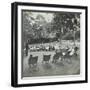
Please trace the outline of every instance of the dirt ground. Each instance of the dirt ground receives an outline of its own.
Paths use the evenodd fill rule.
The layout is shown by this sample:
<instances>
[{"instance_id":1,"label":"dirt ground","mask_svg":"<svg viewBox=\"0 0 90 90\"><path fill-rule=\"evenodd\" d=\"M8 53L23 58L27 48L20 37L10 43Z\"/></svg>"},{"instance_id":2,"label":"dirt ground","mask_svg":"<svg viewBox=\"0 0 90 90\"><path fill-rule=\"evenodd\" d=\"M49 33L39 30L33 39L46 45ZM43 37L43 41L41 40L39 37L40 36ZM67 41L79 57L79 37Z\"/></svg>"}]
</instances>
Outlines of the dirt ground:
<instances>
[{"instance_id":1,"label":"dirt ground","mask_svg":"<svg viewBox=\"0 0 90 90\"><path fill-rule=\"evenodd\" d=\"M73 75L80 74L80 60L79 56L75 57L72 57L71 61L69 60L60 61L56 63L52 63L53 57L53 55L56 53L53 51L54 52L50 51L42 51L38 52L29 52L29 53L27 57L25 55L23 59L23 62L22 69L23 67L22 72L22 76L25 77L31 77L46 76L53 76L56 75L54 76L61 75ZM28 60L31 53L32 54L35 56L38 56L38 61L37 66L33 67L30 68L28 64ZM43 55L50 55L51 54L50 62L48 63L42 63L43 57Z\"/></svg>"}]
</instances>

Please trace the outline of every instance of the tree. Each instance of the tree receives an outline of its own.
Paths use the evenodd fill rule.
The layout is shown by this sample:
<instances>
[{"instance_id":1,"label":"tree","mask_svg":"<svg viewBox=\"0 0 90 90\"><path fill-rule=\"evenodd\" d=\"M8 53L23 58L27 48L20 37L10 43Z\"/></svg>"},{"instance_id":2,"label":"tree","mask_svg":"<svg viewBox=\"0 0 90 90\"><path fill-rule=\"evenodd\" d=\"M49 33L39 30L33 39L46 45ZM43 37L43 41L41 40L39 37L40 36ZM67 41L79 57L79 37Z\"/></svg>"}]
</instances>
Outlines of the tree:
<instances>
[{"instance_id":1,"label":"tree","mask_svg":"<svg viewBox=\"0 0 90 90\"><path fill-rule=\"evenodd\" d=\"M79 27L80 29L80 13L75 13L63 12L59 12L58 14L58 12L54 14L54 18L52 23L53 25L52 29L55 30L56 30L57 35L56 33L57 38L61 39L60 40L60 44L61 43L62 37L62 35L65 35L67 33L73 32L74 36L74 43L75 41L75 32L77 31L77 27L80 31Z\"/></svg>"},{"instance_id":2,"label":"tree","mask_svg":"<svg viewBox=\"0 0 90 90\"><path fill-rule=\"evenodd\" d=\"M44 17L42 15L38 14L36 16L32 15L36 12L29 12L25 11L27 12L24 11L22 15L23 21L22 19L23 25L22 24L23 28L22 26L23 32L24 37L23 35L24 38L24 42L26 42L29 38L29 40L32 39L38 39L43 37L47 35L46 34L44 31L48 30L46 28L46 23L48 22L46 22Z\"/></svg>"},{"instance_id":3,"label":"tree","mask_svg":"<svg viewBox=\"0 0 90 90\"><path fill-rule=\"evenodd\" d=\"M31 17L32 15L33 14L29 12L29 13L24 11L22 14L22 19L23 17L22 22L23 25L22 26L23 35L24 45L26 43L28 39L33 37L33 33L32 35L33 32L32 30L33 26L32 28L32 22L34 19L35 18Z\"/></svg>"}]
</instances>

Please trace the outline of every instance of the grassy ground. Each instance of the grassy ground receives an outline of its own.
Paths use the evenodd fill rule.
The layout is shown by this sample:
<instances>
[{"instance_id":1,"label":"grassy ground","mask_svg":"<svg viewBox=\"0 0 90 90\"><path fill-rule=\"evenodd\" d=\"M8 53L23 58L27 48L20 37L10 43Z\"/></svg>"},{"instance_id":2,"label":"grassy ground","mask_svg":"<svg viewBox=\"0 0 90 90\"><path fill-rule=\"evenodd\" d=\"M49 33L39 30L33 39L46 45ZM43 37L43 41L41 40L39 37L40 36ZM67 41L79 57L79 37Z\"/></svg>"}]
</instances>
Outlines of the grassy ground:
<instances>
[{"instance_id":1,"label":"grassy ground","mask_svg":"<svg viewBox=\"0 0 90 90\"><path fill-rule=\"evenodd\" d=\"M59 62L55 64L56 63L52 63L53 58L52 60L54 54L56 53L53 51L54 52L50 51L52 52L48 51L41 51L39 52L29 52L28 56L26 56L28 57L24 56L23 61L23 74L22 72L23 77L30 77L45 76L52 76L56 75L54 76L59 75L73 75L80 74L80 60L79 56L75 57L72 57L71 62L67 60L61 61L59 61ZM38 62L36 67L30 68L28 64L28 60L31 53L32 54L35 56L38 56ZM49 54L47 55L51 54L50 62L48 64L42 63L43 58L43 54L44 56L45 54Z\"/></svg>"}]
</instances>

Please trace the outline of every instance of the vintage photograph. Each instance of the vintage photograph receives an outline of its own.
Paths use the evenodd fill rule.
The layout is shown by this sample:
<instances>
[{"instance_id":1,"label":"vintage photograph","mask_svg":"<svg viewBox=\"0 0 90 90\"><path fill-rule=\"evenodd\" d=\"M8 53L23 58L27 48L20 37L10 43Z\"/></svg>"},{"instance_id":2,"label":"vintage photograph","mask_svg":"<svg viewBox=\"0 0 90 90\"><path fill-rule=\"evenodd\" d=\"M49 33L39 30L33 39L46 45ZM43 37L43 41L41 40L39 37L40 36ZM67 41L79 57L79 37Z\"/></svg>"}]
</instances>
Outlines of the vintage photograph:
<instances>
[{"instance_id":1,"label":"vintage photograph","mask_svg":"<svg viewBox=\"0 0 90 90\"><path fill-rule=\"evenodd\" d=\"M22 31L21 29L22 37L22 74L22 78L25 77L32 77L51 76L57 76L74 75L79 75L80 73L80 15L83 13L75 12L64 12L60 11L58 12L44 11L26 10L22 10L22 25L21 23Z\"/></svg>"},{"instance_id":2,"label":"vintage photograph","mask_svg":"<svg viewBox=\"0 0 90 90\"><path fill-rule=\"evenodd\" d=\"M80 83L87 83L88 79L88 72L87 67L88 69L87 52L87 48L88 50L87 44L88 40L87 35L87 19L88 7L86 6L77 6L67 5L49 4L37 3L13 2L11 8L11 18L12 34L11 41L12 45L11 46L12 51L11 72L11 85L14 87L30 86L51 85L61 84Z\"/></svg>"}]
</instances>

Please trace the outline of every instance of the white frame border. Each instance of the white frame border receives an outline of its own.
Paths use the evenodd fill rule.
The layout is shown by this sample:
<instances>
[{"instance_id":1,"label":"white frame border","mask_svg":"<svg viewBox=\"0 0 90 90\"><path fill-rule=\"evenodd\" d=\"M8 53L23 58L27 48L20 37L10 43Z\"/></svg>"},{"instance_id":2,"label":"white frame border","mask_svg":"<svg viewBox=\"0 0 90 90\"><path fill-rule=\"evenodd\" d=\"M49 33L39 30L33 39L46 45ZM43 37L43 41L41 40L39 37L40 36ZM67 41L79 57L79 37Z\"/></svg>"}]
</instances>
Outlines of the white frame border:
<instances>
[{"instance_id":1,"label":"white frame border","mask_svg":"<svg viewBox=\"0 0 90 90\"><path fill-rule=\"evenodd\" d=\"M85 80L85 10L83 9L78 9L64 8L60 7L60 8L44 7L43 5L43 7L29 6L20 5L19 7L18 5L18 84L27 84L38 83L42 83L55 82L59 82L70 81L74 81ZM22 9L31 10L36 10L40 11L38 10L42 11L40 10L45 11L59 11L74 12L79 12L83 13L81 15L81 25L80 32L81 30L80 35L81 33L80 39L81 43L80 44L80 68L81 74L79 75L73 75L59 76L55 76L41 77L37 77L31 78L33 77L21 79L21 42L20 44L21 40L21 11Z\"/></svg>"}]
</instances>

